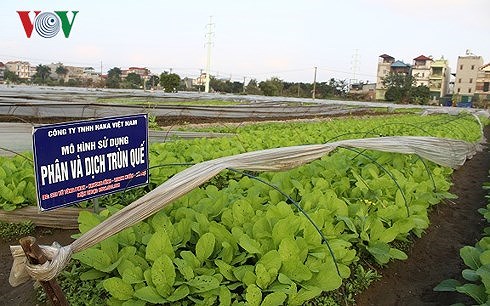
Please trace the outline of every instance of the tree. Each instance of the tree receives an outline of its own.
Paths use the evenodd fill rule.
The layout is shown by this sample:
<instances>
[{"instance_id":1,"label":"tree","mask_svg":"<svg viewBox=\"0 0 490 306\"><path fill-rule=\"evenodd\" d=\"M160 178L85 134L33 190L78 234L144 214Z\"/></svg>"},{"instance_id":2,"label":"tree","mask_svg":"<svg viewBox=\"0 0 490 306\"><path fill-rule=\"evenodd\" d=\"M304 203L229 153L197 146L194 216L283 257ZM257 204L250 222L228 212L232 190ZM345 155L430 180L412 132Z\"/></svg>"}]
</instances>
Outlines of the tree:
<instances>
[{"instance_id":1,"label":"tree","mask_svg":"<svg viewBox=\"0 0 490 306\"><path fill-rule=\"evenodd\" d=\"M272 77L272 78L265 81L259 82L259 86L263 94L267 96L278 96L282 94L283 89L284 85L283 86L283 81L277 77Z\"/></svg>"},{"instance_id":2,"label":"tree","mask_svg":"<svg viewBox=\"0 0 490 306\"><path fill-rule=\"evenodd\" d=\"M106 84L108 88L120 88L121 76L122 72L120 68L116 67L114 67L108 71L107 80Z\"/></svg>"},{"instance_id":3,"label":"tree","mask_svg":"<svg viewBox=\"0 0 490 306\"><path fill-rule=\"evenodd\" d=\"M62 65L60 65L56 68L55 72L59 77L59 78L64 80L65 77L68 72L68 69L61 64Z\"/></svg>"},{"instance_id":4,"label":"tree","mask_svg":"<svg viewBox=\"0 0 490 306\"><path fill-rule=\"evenodd\" d=\"M254 95L258 95L262 94L262 93L257 83L256 79L251 79L246 87L245 92L248 94Z\"/></svg>"},{"instance_id":5,"label":"tree","mask_svg":"<svg viewBox=\"0 0 490 306\"><path fill-rule=\"evenodd\" d=\"M140 75L135 73L129 73L126 78L125 81L127 87L134 89L140 88L140 85L141 87L143 81Z\"/></svg>"},{"instance_id":6,"label":"tree","mask_svg":"<svg viewBox=\"0 0 490 306\"><path fill-rule=\"evenodd\" d=\"M387 89L385 96L386 101L394 101L400 103L410 103L412 99L411 94L415 83L415 79L409 74L400 73L396 73L390 72L383 80L383 84Z\"/></svg>"},{"instance_id":7,"label":"tree","mask_svg":"<svg viewBox=\"0 0 490 306\"><path fill-rule=\"evenodd\" d=\"M15 83L19 83L20 81L20 79L18 75L13 72L6 69L4 73L4 77L5 81Z\"/></svg>"},{"instance_id":8,"label":"tree","mask_svg":"<svg viewBox=\"0 0 490 306\"><path fill-rule=\"evenodd\" d=\"M430 99L430 91L429 87L422 85L418 85L420 86L414 87L412 88L411 99L414 103L424 105L428 103Z\"/></svg>"},{"instance_id":9,"label":"tree","mask_svg":"<svg viewBox=\"0 0 490 306\"><path fill-rule=\"evenodd\" d=\"M173 92L177 91L181 81L180 76L174 73L169 73L165 71L165 72L160 75L160 83L163 88L164 88L165 92Z\"/></svg>"},{"instance_id":10,"label":"tree","mask_svg":"<svg viewBox=\"0 0 490 306\"><path fill-rule=\"evenodd\" d=\"M40 64L36 67L36 72L33 77L35 83L38 83L45 84L49 77L51 72L51 68L49 66Z\"/></svg>"},{"instance_id":11,"label":"tree","mask_svg":"<svg viewBox=\"0 0 490 306\"><path fill-rule=\"evenodd\" d=\"M147 82L146 83L146 89L152 89L160 83L160 78L156 75L151 75Z\"/></svg>"}]
</instances>

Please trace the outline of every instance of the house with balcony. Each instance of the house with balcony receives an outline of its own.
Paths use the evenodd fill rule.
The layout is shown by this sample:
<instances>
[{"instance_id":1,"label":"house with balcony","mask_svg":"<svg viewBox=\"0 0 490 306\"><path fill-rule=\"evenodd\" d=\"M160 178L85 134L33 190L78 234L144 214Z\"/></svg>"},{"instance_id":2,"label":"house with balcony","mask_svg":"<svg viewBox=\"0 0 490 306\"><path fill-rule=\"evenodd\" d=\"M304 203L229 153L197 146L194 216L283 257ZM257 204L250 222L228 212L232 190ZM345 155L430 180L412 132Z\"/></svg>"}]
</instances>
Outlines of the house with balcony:
<instances>
[{"instance_id":1,"label":"house with balcony","mask_svg":"<svg viewBox=\"0 0 490 306\"><path fill-rule=\"evenodd\" d=\"M478 100L480 103L480 107L487 108L490 102L490 62L489 64L484 65L478 69L478 74L477 74L475 94L478 96Z\"/></svg>"},{"instance_id":2,"label":"house with balcony","mask_svg":"<svg viewBox=\"0 0 490 306\"><path fill-rule=\"evenodd\" d=\"M429 85L431 100L436 101L443 97L449 93L449 83L451 75L450 68L447 60L442 57L438 60L432 60L430 63L429 81Z\"/></svg>"},{"instance_id":3,"label":"house with balcony","mask_svg":"<svg viewBox=\"0 0 490 306\"><path fill-rule=\"evenodd\" d=\"M418 86L423 85L429 87L429 79L431 71L431 64L433 60L429 57L422 55L419 56L413 59L413 63L411 69L411 75L414 77L415 81L415 86Z\"/></svg>"},{"instance_id":4,"label":"house with balcony","mask_svg":"<svg viewBox=\"0 0 490 306\"><path fill-rule=\"evenodd\" d=\"M378 62L377 75L376 88L376 92L375 96L376 100L383 100L386 92L386 89L383 83L383 79L391 72L391 65L395 62L395 58L387 54L383 54L379 56Z\"/></svg>"},{"instance_id":5,"label":"house with balcony","mask_svg":"<svg viewBox=\"0 0 490 306\"><path fill-rule=\"evenodd\" d=\"M14 73L15 74L21 79L27 80L31 78L32 74L32 69L29 62L21 61L10 61L6 63L5 62L6 69ZM35 69L34 72L35 74Z\"/></svg>"}]
</instances>

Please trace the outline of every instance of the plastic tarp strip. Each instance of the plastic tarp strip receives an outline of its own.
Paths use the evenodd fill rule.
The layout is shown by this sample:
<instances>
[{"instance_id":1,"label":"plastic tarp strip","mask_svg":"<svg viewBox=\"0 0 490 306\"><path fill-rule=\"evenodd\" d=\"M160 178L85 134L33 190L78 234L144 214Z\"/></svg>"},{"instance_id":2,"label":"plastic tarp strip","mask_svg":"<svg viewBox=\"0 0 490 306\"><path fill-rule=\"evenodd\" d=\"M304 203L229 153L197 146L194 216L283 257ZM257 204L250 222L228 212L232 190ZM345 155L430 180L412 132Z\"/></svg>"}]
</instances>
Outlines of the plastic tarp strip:
<instances>
[{"instance_id":1,"label":"plastic tarp strip","mask_svg":"<svg viewBox=\"0 0 490 306\"><path fill-rule=\"evenodd\" d=\"M17 247L11 247L16 254L9 281L13 285L18 285L27 279L27 274L38 280L48 280L54 278L68 263L72 254L86 249L119 232L147 218L180 197L186 194L207 181L226 168L256 171L278 171L290 169L322 157L338 147L347 147L410 154L415 154L441 165L456 168L462 165L478 151L480 145L469 143L459 140L429 137L400 136L396 137L386 137L344 140L325 144L286 147L245 153L221 158L200 163L188 168L174 176L144 196L135 201L78 238L72 244L53 251L48 246L44 248L52 253L47 257L51 259L43 266L26 265Z\"/></svg>"}]
</instances>

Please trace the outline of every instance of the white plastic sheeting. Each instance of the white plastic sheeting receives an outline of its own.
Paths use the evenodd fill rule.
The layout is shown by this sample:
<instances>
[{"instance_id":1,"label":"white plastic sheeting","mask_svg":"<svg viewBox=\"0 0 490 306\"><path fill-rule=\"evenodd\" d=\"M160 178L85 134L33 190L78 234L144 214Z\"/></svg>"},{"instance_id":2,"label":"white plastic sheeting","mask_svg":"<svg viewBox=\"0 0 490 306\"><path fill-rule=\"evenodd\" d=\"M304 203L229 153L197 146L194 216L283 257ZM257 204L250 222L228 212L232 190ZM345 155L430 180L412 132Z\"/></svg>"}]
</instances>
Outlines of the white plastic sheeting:
<instances>
[{"instance_id":1,"label":"white plastic sheeting","mask_svg":"<svg viewBox=\"0 0 490 306\"><path fill-rule=\"evenodd\" d=\"M82 118L110 116L143 112L162 117L174 117L178 116L224 118L266 118L327 116L355 112L373 108L390 109L421 109L425 111L440 113L458 114L464 112L490 117L489 112L482 109L399 104L379 102L349 101L318 99L286 97L273 97L250 95L242 95L192 92L166 93L159 91L126 90L120 89L97 89L50 87L8 86L0 85L0 114L5 115L48 117L75 117ZM160 101L180 101L217 100L241 102L246 105L206 106L176 106L162 105L147 107L137 105L96 103L98 98L139 99L154 99Z\"/></svg>"},{"instance_id":2,"label":"white plastic sheeting","mask_svg":"<svg viewBox=\"0 0 490 306\"><path fill-rule=\"evenodd\" d=\"M28 279L27 275L38 280L49 280L55 277L68 263L72 254L84 250L121 231L147 218L169 204L174 200L184 195L207 181L226 168L256 171L280 171L290 169L322 157L338 147L348 147L418 155L441 165L456 168L464 164L465 160L472 157L479 150L479 145L469 143L459 140L429 137L401 136L345 140L323 144L287 147L251 152L208 161L197 164L177 174L161 185L144 196L124 208L77 239L71 244L60 248L43 246L49 260L43 265L32 265L27 263L20 246L12 246L11 250L14 257L14 261L9 280L12 286L16 286Z\"/></svg>"}]
</instances>

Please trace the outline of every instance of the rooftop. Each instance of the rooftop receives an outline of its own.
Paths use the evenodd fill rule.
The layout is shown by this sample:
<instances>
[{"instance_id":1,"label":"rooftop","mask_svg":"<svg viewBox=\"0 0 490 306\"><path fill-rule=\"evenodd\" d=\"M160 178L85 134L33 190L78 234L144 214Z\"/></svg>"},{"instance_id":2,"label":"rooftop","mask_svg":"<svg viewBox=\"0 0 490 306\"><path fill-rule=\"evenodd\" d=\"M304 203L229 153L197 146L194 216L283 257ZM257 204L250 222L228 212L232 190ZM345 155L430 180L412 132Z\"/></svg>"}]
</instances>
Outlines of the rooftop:
<instances>
[{"instance_id":1,"label":"rooftop","mask_svg":"<svg viewBox=\"0 0 490 306\"><path fill-rule=\"evenodd\" d=\"M386 59L393 59L395 58L391 56L386 54L383 54L378 57L380 57Z\"/></svg>"},{"instance_id":2,"label":"rooftop","mask_svg":"<svg viewBox=\"0 0 490 306\"><path fill-rule=\"evenodd\" d=\"M403 62L399 60L396 61L392 64L391 65L392 68L410 68L410 65Z\"/></svg>"},{"instance_id":3,"label":"rooftop","mask_svg":"<svg viewBox=\"0 0 490 306\"><path fill-rule=\"evenodd\" d=\"M432 62L432 59L423 55L421 55L413 59L416 61L424 61L431 60Z\"/></svg>"}]
</instances>

